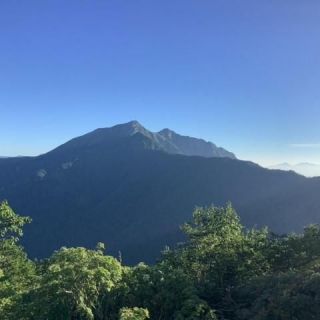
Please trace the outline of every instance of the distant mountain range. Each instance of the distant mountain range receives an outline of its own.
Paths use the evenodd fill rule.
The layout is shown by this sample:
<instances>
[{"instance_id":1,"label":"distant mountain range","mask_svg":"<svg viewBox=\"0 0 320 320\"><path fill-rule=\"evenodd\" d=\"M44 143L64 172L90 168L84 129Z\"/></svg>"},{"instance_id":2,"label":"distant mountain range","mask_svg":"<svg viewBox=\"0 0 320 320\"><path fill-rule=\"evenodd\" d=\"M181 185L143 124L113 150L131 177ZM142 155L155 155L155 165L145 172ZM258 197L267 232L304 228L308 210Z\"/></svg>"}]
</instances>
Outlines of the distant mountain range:
<instances>
[{"instance_id":1,"label":"distant mountain range","mask_svg":"<svg viewBox=\"0 0 320 320\"><path fill-rule=\"evenodd\" d=\"M6 158L10 158L10 156L0 156L0 159ZM17 157L15 158L20 157L24 157L21 155L19 155L14 157Z\"/></svg>"},{"instance_id":2,"label":"distant mountain range","mask_svg":"<svg viewBox=\"0 0 320 320\"><path fill-rule=\"evenodd\" d=\"M200 139L182 136L168 129L155 133L149 131L137 122L133 122L96 130L83 136L76 138L45 154L35 157L27 157L0 159L0 199L8 199L13 208L20 214L32 216L34 222L25 229L24 245L31 256L44 257L62 246L81 246L94 247L98 241L106 242L109 253L117 255L120 250L125 262L154 261L160 249L167 245L172 245L183 238L178 226L190 219L194 206L203 206L213 204L224 205L231 200L240 215L243 223L248 226L269 226L276 232L300 231L307 223L320 223L320 178L309 179L292 172L265 169L251 162L237 160L234 154L211 143Z\"/></svg>"},{"instance_id":3,"label":"distant mountain range","mask_svg":"<svg viewBox=\"0 0 320 320\"><path fill-rule=\"evenodd\" d=\"M303 175L307 177L313 177L320 176L320 164L306 163L291 164L287 163L282 163L280 164L275 165L268 167L271 169L276 169L288 171L293 171L299 174Z\"/></svg>"}]
</instances>

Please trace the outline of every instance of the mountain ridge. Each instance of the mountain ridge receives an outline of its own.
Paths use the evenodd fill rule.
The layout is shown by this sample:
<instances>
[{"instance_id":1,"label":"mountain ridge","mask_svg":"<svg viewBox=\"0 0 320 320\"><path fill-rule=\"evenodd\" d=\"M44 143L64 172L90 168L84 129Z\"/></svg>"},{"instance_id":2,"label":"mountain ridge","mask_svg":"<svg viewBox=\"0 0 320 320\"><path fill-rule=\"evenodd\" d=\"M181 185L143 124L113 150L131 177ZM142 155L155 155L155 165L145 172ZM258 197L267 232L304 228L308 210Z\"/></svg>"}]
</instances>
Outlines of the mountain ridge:
<instances>
[{"instance_id":1,"label":"mountain ridge","mask_svg":"<svg viewBox=\"0 0 320 320\"><path fill-rule=\"evenodd\" d=\"M154 150L160 150L172 154L180 154L190 156L219 157L226 157L236 159L235 155L221 147L217 147L214 143L206 141L202 139L181 135L169 129L164 129L158 132L152 132L148 130L137 121L136 120L125 123L106 128L100 128L83 135L70 140L64 144L49 152L55 151L70 146L71 148L86 147L92 147L104 144L108 147L108 143L118 143L123 139L135 136L140 136L141 140L141 146L147 147Z\"/></svg>"},{"instance_id":2,"label":"mountain ridge","mask_svg":"<svg viewBox=\"0 0 320 320\"><path fill-rule=\"evenodd\" d=\"M0 201L6 199L17 213L31 216L33 223L25 229L24 245L31 256L42 258L63 246L82 246L94 248L97 242L106 242L109 253L117 255L120 250L126 262L135 263L143 260L153 262L159 251L166 245L173 245L183 239L178 226L191 219L191 213L196 206L207 206L213 204L221 206L231 201L239 213L243 223L247 226L269 226L273 231L282 233L301 230L307 223L320 223L320 179L310 179L291 172L265 169L254 163L225 157L213 157L191 156L166 152L158 146L170 142L135 125L127 127L119 126L107 129L99 129L69 141L48 153L34 157L0 159Z\"/></svg>"}]
</instances>

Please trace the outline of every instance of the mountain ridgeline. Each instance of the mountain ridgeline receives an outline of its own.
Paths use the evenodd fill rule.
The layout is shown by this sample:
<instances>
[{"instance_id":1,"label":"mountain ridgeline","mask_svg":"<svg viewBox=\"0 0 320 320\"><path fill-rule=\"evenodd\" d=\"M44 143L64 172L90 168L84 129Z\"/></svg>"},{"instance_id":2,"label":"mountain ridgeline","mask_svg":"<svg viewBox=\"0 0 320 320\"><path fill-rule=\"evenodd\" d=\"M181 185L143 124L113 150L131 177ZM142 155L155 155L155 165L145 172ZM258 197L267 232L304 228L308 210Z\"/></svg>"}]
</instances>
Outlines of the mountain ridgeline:
<instances>
[{"instance_id":1,"label":"mountain ridgeline","mask_svg":"<svg viewBox=\"0 0 320 320\"><path fill-rule=\"evenodd\" d=\"M150 131L146 129L137 121L133 121L128 123L119 125L109 128L101 128L83 136L73 139L58 149L58 150L90 148L113 147L117 144L123 142L131 144L130 139L132 143L136 143L136 147L144 147L145 149L161 151L171 154L179 154L189 156L216 157L227 157L232 159L236 159L234 154L222 148L218 147L213 143L200 139L180 135L169 129L164 129L156 133Z\"/></svg>"},{"instance_id":2,"label":"mountain ridgeline","mask_svg":"<svg viewBox=\"0 0 320 320\"><path fill-rule=\"evenodd\" d=\"M247 226L269 226L273 231L282 233L301 230L305 225L320 222L320 178L309 179L291 172L265 169L251 162L237 160L234 154L211 143L200 139L182 136L168 129L155 133L149 131L137 122L133 122L108 128L100 129L74 139L47 153L36 157L25 157L0 159L0 200L7 199L18 214L32 216L33 223L25 229L24 245L32 257L44 257L62 246L77 246L94 247L98 241L106 243L109 252L115 255L120 251L125 262L134 263L141 261L153 262L165 245L172 245L184 239L179 227L184 221L190 220L190 214L196 206L223 205L230 200L239 213L243 223Z\"/></svg>"}]
</instances>

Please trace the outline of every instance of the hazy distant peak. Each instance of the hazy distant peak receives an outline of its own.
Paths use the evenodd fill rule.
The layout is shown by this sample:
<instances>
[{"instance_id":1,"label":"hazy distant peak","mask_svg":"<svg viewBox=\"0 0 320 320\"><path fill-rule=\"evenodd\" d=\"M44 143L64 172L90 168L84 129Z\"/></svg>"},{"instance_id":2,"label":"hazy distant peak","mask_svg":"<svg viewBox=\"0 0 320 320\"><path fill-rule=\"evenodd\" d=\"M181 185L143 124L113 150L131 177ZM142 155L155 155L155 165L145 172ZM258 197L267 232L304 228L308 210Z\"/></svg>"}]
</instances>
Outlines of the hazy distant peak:
<instances>
[{"instance_id":1,"label":"hazy distant peak","mask_svg":"<svg viewBox=\"0 0 320 320\"><path fill-rule=\"evenodd\" d=\"M311 177L320 176L320 166L319 164L304 162L296 164L292 164L288 163L284 162L286 163L276 164L278 165L269 166L269 169L276 169L280 170L289 171L289 170L294 171L299 174L309 177Z\"/></svg>"},{"instance_id":2,"label":"hazy distant peak","mask_svg":"<svg viewBox=\"0 0 320 320\"><path fill-rule=\"evenodd\" d=\"M320 166L318 164L306 162L303 162L299 163L295 166L304 166L315 167Z\"/></svg>"},{"instance_id":3,"label":"hazy distant peak","mask_svg":"<svg viewBox=\"0 0 320 320\"><path fill-rule=\"evenodd\" d=\"M0 159L15 158L21 158L26 156L21 155L17 155L15 156L0 156Z\"/></svg>"},{"instance_id":4,"label":"hazy distant peak","mask_svg":"<svg viewBox=\"0 0 320 320\"><path fill-rule=\"evenodd\" d=\"M279 166L291 166L288 162L284 162L279 164L277 165Z\"/></svg>"}]
</instances>

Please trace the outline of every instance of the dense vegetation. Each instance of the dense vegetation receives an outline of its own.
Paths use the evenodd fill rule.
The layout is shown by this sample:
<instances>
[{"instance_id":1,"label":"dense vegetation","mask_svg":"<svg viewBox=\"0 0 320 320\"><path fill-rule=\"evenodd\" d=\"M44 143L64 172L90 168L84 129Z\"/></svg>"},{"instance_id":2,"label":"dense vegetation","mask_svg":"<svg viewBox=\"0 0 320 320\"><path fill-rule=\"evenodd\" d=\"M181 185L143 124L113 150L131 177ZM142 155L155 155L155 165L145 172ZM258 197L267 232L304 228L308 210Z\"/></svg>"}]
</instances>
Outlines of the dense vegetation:
<instances>
[{"instance_id":1,"label":"dense vegetation","mask_svg":"<svg viewBox=\"0 0 320 320\"><path fill-rule=\"evenodd\" d=\"M217 207L199 208L195 210L192 222L185 224L182 228L188 240L173 249L166 248L159 262L151 266L142 263L132 267L123 266L120 260L104 254L105 248L102 243L98 243L94 251L83 248L62 248L49 258L42 261L30 261L19 243L24 226L30 219L16 215L5 201L0 206L0 319L5 320L60 320L77 319L81 320L104 319L141 320L145 319L192 320L200 319L207 320L227 319L231 320L296 319L319 319L320 313L320 228L316 225L309 226L300 236L295 234L279 237L265 229L259 230L247 230L242 226L234 209L229 205L225 208Z\"/></svg>"}]
</instances>

